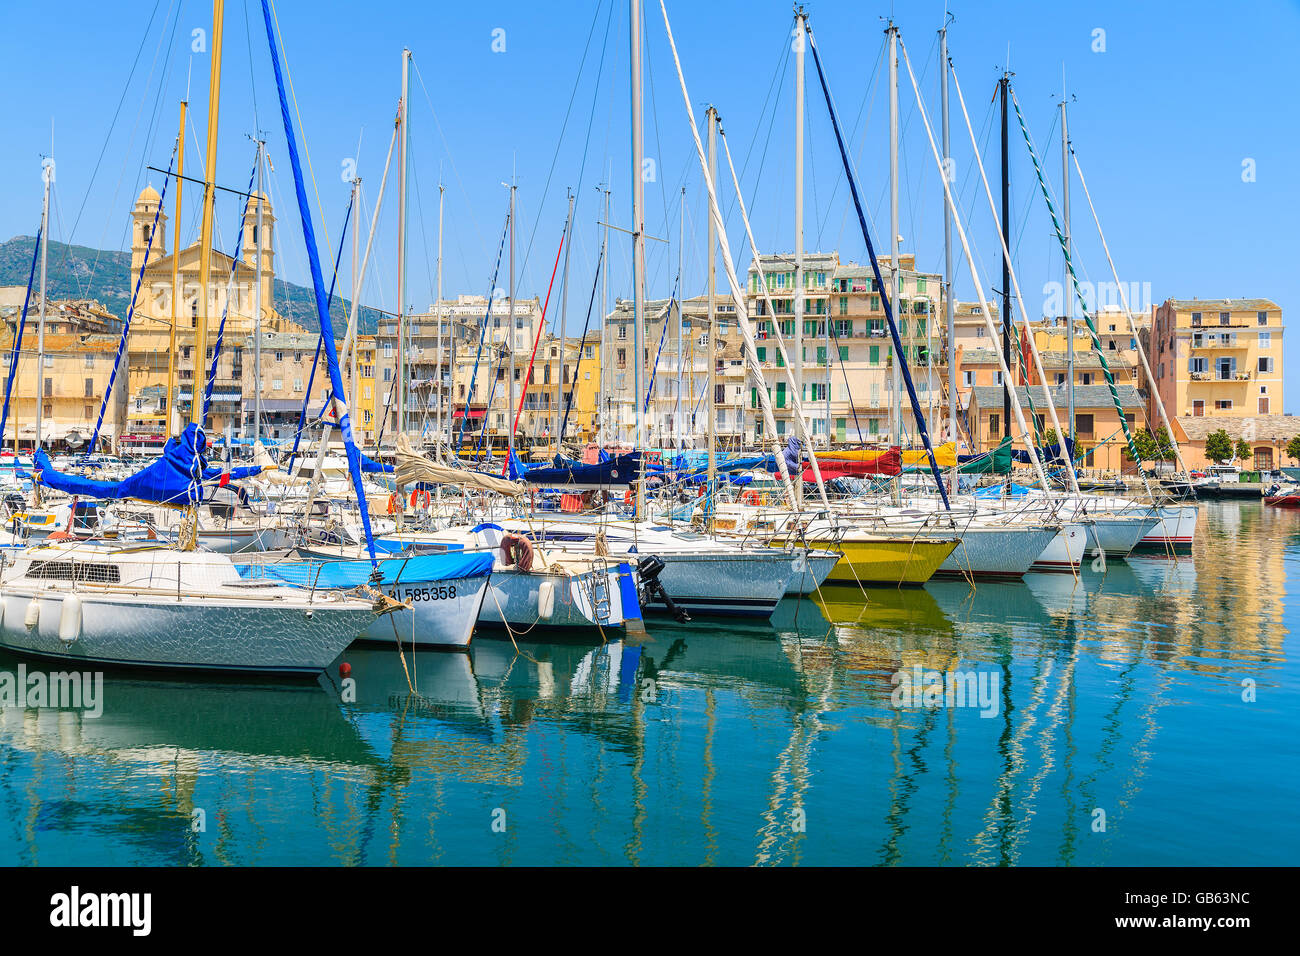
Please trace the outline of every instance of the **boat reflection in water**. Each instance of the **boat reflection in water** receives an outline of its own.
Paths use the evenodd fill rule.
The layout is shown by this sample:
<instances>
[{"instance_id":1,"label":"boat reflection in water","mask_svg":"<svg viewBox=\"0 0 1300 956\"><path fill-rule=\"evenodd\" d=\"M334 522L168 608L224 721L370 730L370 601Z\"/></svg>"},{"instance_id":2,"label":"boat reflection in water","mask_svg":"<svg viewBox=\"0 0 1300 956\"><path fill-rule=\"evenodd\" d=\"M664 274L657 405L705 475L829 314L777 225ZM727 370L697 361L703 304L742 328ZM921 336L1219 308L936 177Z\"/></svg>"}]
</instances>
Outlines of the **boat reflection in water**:
<instances>
[{"instance_id":1,"label":"boat reflection in water","mask_svg":"<svg viewBox=\"0 0 1300 956\"><path fill-rule=\"evenodd\" d=\"M1284 588L1300 565L1300 515L1234 504L1207 505L1194 556L1144 558L1006 583L933 582L917 589L822 589L828 601L786 599L765 622L655 623L641 640L569 642L480 635L462 656L381 646L351 649L312 686L104 676L102 717L45 708L1 709L0 862L54 864L766 864L1231 864L1287 862L1294 850L1273 829L1294 803L1295 771L1275 757L1291 748L1300 681L1283 642L1298 618ZM971 702L895 700L902 672L973 678ZM15 673L18 661L0 657L0 672Z\"/></svg>"}]
</instances>

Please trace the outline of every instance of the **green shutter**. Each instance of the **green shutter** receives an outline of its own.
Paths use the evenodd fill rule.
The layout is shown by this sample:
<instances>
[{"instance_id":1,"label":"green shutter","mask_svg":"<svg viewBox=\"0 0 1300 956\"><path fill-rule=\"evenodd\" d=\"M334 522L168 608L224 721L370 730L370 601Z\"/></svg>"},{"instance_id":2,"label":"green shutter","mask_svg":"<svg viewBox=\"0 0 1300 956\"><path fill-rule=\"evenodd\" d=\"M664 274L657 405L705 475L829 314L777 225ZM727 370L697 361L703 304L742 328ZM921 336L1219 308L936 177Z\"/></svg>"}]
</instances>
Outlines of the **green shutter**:
<instances>
[{"instance_id":1,"label":"green shutter","mask_svg":"<svg viewBox=\"0 0 1300 956\"><path fill-rule=\"evenodd\" d=\"M869 361L871 365L878 365L880 362L880 346L876 345L869 346Z\"/></svg>"},{"instance_id":2,"label":"green shutter","mask_svg":"<svg viewBox=\"0 0 1300 956\"><path fill-rule=\"evenodd\" d=\"M780 380L776 385L776 408L785 408L786 404L786 383Z\"/></svg>"},{"instance_id":3,"label":"green shutter","mask_svg":"<svg viewBox=\"0 0 1300 956\"><path fill-rule=\"evenodd\" d=\"M848 346L839 346L839 357L842 362L848 362Z\"/></svg>"},{"instance_id":4,"label":"green shutter","mask_svg":"<svg viewBox=\"0 0 1300 956\"><path fill-rule=\"evenodd\" d=\"M761 363L766 362L766 347L756 347L758 361Z\"/></svg>"}]
</instances>

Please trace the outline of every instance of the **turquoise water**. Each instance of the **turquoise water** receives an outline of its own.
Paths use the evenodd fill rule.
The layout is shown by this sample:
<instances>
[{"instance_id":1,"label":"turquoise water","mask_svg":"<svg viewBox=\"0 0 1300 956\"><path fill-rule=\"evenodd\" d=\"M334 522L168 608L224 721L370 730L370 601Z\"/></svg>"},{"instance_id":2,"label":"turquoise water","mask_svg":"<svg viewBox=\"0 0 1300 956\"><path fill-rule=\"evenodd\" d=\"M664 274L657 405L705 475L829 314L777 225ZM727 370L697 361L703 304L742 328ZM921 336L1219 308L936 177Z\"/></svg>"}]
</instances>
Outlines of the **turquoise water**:
<instances>
[{"instance_id":1,"label":"turquoise water","mask_svg":"<svg viewBox=\"0 0 1300 956\"><path fill-rule=\"evenodd\" d=\"M259 684L105 676L103 716L48 709L0 709L0 863L53 865L460 864L1069 864L1074 865L1295 864L1298 840L1290 818L1300 800L1296 714L1300 712L1300 677L1292 633L1300 619L1300 515L1247 502L1204 505L1193 557L1133 559L1082 575L1033 575L1014 585L933 584L912 592L837 590L829 604L785 601L769 626L653 622L642 646L545 643L478 637L470 654L408 653L382 648L349 651L357 702L341 703L337 668L317 683ZM981 707L896 708L893 675L916 667L973 674L991 694ZM16 672L19 660L0 655L0 671Z\"/></svg>"}]
</instances>

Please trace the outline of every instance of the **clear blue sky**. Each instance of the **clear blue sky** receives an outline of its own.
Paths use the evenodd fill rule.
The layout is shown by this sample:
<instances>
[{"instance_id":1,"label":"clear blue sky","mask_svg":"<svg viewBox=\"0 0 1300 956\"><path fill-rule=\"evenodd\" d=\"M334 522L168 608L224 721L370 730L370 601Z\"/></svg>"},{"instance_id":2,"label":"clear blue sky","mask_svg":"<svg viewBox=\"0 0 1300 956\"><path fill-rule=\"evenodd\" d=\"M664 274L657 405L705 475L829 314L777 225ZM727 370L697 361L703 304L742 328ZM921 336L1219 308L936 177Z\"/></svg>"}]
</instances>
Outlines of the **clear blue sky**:
<instances>
[{"instance_id":1,"label":"clear blue sky","mask_svg":"<svg viewBox=\"0 0 1300 956\"><path fill-rule=\"evenodd\" d=\"M1150 297L1265 296L1290 313L1300 306L1299 68L1300 6L1293 0L1261 0L1229 9L1207 2L1054 4L955 2L950 48L991 176L999 166L992 89L1009 55L1017 93L1054 190L1060 188L1059 103L1063 80L1071 96L1070 131L1124 282L1150 283ZM413 49L408 302L421 309L432 299L439 177L446 184L445 293L487 292L512 174L519 184L519 293L544 295L564 219L566 186L579 191L568 316L571 335L585 316L600 239L598 182L610 178L615 223L630 221L627 2L442 4L279 0L277 15L324 216L314 207L318 234L337 242L347 197L343 164L359 157L368 226L400 88L400 50ZM145 165L166 167L188 81L193 128L187 140L187 173L200 170L210 54L192 52L194 30L212 25L208 0L67 1L57 6L8 4L0 15L6 148L0 155L0 237L33 233L40 216L40 158L52 148L59 167L52 238L103 248L125 247L130 203L146 181L162 183ZM717 104L723 118L761 248L779 253L793 250L793 70L788 2L672 2L668 5L694 105ZM702 292L705 200L657 0L646 2L646 155L656 162L656 179L647 186L647 229L671 243L649 243L649 293L666 297L677 273L680 189L687 188L684 290ZM243 189L253 160L248 134L263 128L276 171L269 184L282 227L278 239L282 275L306 283L307 270L258 0L227 0L218 181ZM849 130L878 248L888 248L887 105L882 30L892 4L823 0L807 4L842 120ZM807 247L864 257L810 55L808 59L806 215ZM906 72L902 72L901 233L925 269L942 267L942 197ZM1018 132L1012 125L1013 238L1030 315L1042 312L1044 284L1061 278L1061 259ZM999 283L997 244L954 97L952 138L957 180L986 287ZM943 2L899 3L897 17L934 123L938 113L937 39ZM395 306L395 173L384 206L364 302L392 310ZM1078 262L1087 279L1111 278L1077 180L1071 190ZM630 242L616 232L611 251L611 295L629 294ZM738 269L750 258L722 163L722 195ZM221 245L233 244L236 204L223 197L218 210ZM1300 333L1287 334L1287 366L1300 369ZM188 239L197 232L197 189L188 189ZM973 299L975 287L963 262L957 279L960 298ZM1288 389L1287 410L1300 409L1300 388ZM505 52L492 50L497 29L504 30ZM1242 181L1246 160L1253 160L1254 182Z\"/></svg>"}]
</instances>

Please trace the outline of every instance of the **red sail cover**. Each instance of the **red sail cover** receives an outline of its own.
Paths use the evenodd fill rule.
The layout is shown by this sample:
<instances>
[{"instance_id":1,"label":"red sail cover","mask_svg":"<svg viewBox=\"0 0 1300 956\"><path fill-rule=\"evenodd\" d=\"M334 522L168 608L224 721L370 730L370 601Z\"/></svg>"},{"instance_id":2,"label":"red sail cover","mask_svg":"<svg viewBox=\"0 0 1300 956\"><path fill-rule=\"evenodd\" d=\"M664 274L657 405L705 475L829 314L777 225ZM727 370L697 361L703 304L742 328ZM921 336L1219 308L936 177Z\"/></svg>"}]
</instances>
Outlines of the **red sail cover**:
<instances>
[{"instance_id":1,"label":"red sail cover","mask_svg":"<svg viewBox=\"0 0 1300 956\"><path fill-rule=\"evenodd\" d=\"M833 458L824 453L818 455L818 461L823 481L846 476L859 477L873 475L898 476L901 471L901 452L897 445L885 450L874 453L855 451L855 460ZM803 471L802 478L804 482L814 482L816 478L810 466Z\"/></svg>"}]
</instances>

